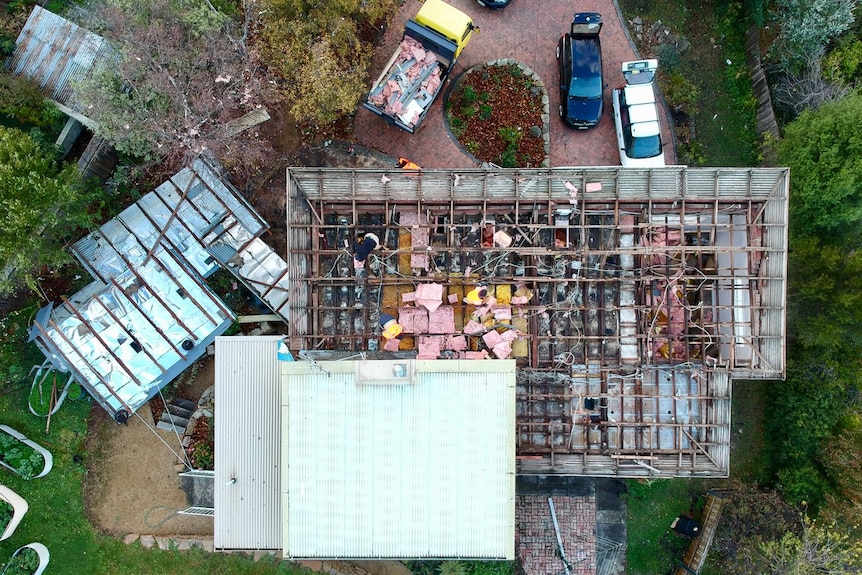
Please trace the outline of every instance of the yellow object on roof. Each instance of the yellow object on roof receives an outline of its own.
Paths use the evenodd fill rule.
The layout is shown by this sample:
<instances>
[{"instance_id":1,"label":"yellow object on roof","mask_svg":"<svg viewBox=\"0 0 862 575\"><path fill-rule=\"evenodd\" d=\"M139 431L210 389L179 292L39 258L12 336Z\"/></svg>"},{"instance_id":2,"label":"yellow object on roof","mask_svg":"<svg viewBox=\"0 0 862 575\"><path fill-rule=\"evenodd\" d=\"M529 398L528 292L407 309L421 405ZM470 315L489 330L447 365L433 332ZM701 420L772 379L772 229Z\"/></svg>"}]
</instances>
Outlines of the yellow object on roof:
<instances>
[{"instance_id":1,"label":"yellow object on roof","mask_svg":"<svg viewBox=\"0 0 862 575\"><path fill-rule=\"evenodd\" d=\"M414 19L418 24L442 34L458 46L453 57L457 58L461 51L468 43L474 29L471 17L465 13L441 0L426 0Z\"/></svg>"},{"instance_id":2,"label":"yellow object on roof","mask_svg":"<svg viewBox=\"0 0 862 575\"><path fill-rule=\"evenodd\" d=\"M470 291L465 298L465 302L471 305L478 306L482 304L484 300L488 293L487 287L483 286L478 286Z\"/></svg>"},{"instance_id":3,"label":"yellow object on roof","mask_svg":"<svg viewBox=\"0 0 862 575\"><path fill-rule=\"evenodd\" d=\"M390 340L395 338L399 336L402 332L404 328L393 319L388 322L383 326L383 330L382 334L385 339Z\"/></svg>"}]
</instances>

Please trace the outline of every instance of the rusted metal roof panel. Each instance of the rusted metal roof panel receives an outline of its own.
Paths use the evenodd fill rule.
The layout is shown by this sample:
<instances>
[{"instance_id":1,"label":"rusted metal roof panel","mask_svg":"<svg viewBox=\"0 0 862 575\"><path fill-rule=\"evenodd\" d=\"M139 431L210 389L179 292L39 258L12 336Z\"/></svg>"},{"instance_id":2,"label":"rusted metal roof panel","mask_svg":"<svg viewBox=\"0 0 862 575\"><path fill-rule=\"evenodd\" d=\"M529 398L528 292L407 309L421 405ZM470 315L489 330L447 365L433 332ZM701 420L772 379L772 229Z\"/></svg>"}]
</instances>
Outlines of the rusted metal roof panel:
<instances>
[{"instance_id":1,"label":"rusted metal roof panel","mask_svg":"<svg viewBox=\"0 0 862 575\"><path fill-rule=\"evenodd\" d=\"M73 83L84 79L93 74L103 62L115 60L118 56L106 39L85 29L66 19L36 5L16 41L16 49L6 63L6 67L11 73L28 77L35 81L46 96L56 102L86 117L84 107L74 99Z\"/></svg>"}]
</instances>

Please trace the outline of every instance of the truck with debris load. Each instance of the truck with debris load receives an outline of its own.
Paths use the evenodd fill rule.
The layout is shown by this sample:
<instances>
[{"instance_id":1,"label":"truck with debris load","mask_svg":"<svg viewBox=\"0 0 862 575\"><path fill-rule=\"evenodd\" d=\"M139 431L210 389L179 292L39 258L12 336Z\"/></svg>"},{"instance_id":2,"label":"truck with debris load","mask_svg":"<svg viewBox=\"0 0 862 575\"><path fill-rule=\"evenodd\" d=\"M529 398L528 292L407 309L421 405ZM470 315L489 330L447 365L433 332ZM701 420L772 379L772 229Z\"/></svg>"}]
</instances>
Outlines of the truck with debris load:
<instances>
[{"instance_id":1,"label":"truck with debris load","mask_svg":"<svg viewBox=\"0 0 862 575\"><path fill-rule=\"evenodd\" d=\"M426 0L415 17L407 21L402 39L389 61L366 97L363 107L384 118L387 122L413 134L420 125L449 75L463 49L478 29L468 15L441 0Z\"/></svg>"}]
</instances>

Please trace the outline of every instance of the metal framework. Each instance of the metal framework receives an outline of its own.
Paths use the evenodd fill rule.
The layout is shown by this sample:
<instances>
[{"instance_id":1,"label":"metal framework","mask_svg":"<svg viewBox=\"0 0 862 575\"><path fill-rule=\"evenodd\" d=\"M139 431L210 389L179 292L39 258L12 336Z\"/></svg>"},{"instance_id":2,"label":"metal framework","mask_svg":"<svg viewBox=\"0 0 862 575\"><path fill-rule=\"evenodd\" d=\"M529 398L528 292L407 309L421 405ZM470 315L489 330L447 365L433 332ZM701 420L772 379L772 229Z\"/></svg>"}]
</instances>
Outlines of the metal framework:
<instances>
[{"instance_id":1,"label":"metal framework","mask_svg":"<svg viewBox=\"0 0 862 575\"><path fill-rule=\"evenodd\" d=\"M205 279L223 265L262 298L277 313L287 316L285 275L287 264L260 239L269 227L235 188L221 177L219 167L202 158L198 159L109 221L71 246L71 251L93 278L93 282L55 307L52 303L38 312L29 334L56 370L70 373L117 421L124 421L152 396L201 356L216 336L224 332L234 320L234 313L207 287Z\"/></svg>"},{"instance_id":2,"label":"metal framework","mask_svg":"<svg viewBox=\"0 0 862 575\"><path fill-rule=\"evenodd\" d=\"M698 169L672 167L650 170L611 168L482 171L478 170L403 172L301 168L288 169L287 260L290 269L291 343L297 349L376 351L380 338L379 313L403 317L417 288L429 283L442 286L442 306L455 321L446 332L417 325L402 339L399 354L420 352L431 337L441 358L496 355L486 334L516 332L510 348L501 348L518 362L517 444L520 472L607 475L727 475L729 467L730 382L733 377L776 378L784 377L787 195L790 175L786 169ZM376 233L385 249L374 253L364 269L355 270L350 249L358 231ZM482 280L497 304L477 307L463 303L464 295Z\"/></svg>"}]
</instances>

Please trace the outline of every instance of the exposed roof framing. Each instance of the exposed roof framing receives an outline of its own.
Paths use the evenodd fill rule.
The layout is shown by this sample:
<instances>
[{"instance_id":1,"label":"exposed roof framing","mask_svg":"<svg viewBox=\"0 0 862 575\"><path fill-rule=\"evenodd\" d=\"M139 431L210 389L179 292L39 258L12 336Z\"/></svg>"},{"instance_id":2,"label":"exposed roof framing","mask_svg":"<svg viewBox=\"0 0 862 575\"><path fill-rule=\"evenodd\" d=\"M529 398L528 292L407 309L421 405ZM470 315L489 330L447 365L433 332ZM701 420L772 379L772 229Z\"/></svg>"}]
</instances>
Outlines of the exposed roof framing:
<instances>
[{"instance_id":1,"label":"exposed roof framing","mask_svg":"<svg viewBox=\"0 0 862 575\"><path fill-rule=\"evenodd\" d=\"M207 345L230 326L235 315L207 286L204 279L220 267L208 250L217 248L230 254L231 262L257 261L249 249L269 227L232 186L221 179L217 168L200 158L99 228L71 246L71 251L95 280L56 308L50 305L40 310L29 333L52 364L61 371L68 372L111 414L122 421L202 355ZM228 266L244 281L243 271L250 267L258 269L256 264ZM281 263L278 269L287 267L277 255L270 254Z\"/></svg>"},{"instance_id":2,"label":"exposed roof framing","mask_svg":"<svg viewBox=\"0 0 862 575\"><path fill-rule=\"evenodd\" d=\"M730 377L777 378L784 375L788 169L674 168L642 170L607 168L534 170L424 170L420 172L294 168L288 169L287 234L291 305L290 337L294 348L362 351L378 349L380 312L409 320L417 306L408 302L428 284L442 285L442 308L454 322L420 322L406 331L398 352L457 357L479 352L516 358L519 367L518 446L521 472L614 475L725 475L728 471ZM375 232L387 249L372 255L365 269L354 270L350 247L358 231ZM497 305L479 309L461 302L478 281L487 282ZM492 349L498 335L517 332L509 346Z\"/></svg>"}]
</instances>

